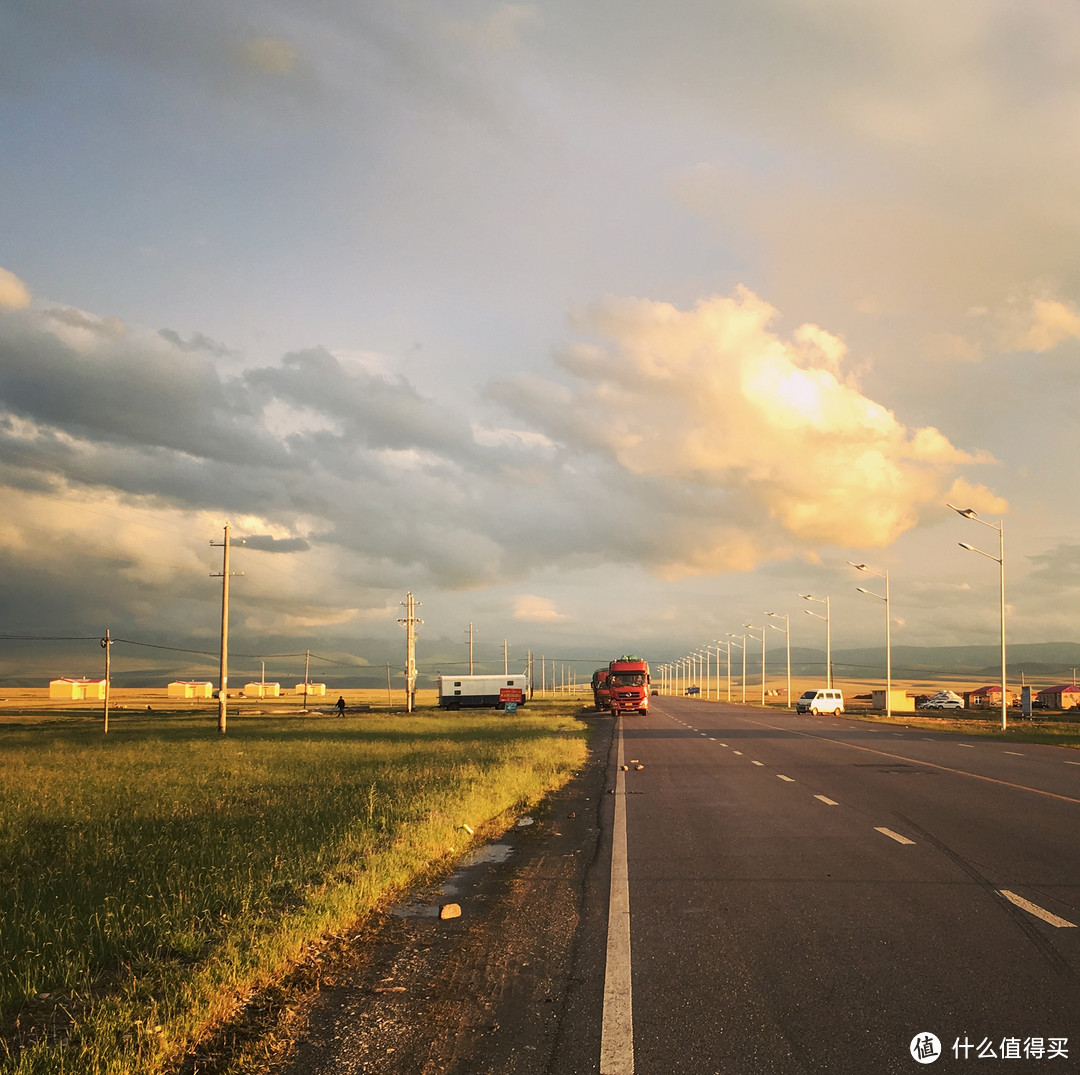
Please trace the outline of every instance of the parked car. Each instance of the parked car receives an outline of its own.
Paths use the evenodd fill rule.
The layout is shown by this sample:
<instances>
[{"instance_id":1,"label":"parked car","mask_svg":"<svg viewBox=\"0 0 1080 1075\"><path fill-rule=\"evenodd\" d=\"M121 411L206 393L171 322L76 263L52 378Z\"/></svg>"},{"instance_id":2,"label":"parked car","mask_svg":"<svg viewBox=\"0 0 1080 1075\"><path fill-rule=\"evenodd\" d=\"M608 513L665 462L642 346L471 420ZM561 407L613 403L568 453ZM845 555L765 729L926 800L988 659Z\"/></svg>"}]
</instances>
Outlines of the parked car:
<instances>
[{"instance_id":1,"label":"parked car","mask_svg":"<svg viewBox=\"0 0 1080 1075\"><path fill-rule=\"evenodd\" d=\"M964 709L964 702L953 699L931 699L924 703L921 708L928 709Z\"/></svg>"}]
</instances>

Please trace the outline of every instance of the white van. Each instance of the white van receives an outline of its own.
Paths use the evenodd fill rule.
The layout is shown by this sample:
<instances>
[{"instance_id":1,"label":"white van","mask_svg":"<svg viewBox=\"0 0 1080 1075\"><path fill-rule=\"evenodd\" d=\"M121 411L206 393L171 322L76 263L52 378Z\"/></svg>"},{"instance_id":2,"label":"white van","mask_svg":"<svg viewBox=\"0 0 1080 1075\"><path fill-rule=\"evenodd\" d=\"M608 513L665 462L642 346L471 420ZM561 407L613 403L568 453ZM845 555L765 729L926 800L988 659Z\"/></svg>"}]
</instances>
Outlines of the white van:
<instances>
[{"instance_id":1,"label":"white van","mask_svg":"<svg viewBox=\"0 0 1080 1075\"><path fill-rule=\"evenodd\" d=\"M817 716L823 713L831 713L837 716L844 712L844 705L842 692L835 689L811 689L804 692L796 702L796 712L801 713L810 713Z\"/></svg>"}]
</instances>

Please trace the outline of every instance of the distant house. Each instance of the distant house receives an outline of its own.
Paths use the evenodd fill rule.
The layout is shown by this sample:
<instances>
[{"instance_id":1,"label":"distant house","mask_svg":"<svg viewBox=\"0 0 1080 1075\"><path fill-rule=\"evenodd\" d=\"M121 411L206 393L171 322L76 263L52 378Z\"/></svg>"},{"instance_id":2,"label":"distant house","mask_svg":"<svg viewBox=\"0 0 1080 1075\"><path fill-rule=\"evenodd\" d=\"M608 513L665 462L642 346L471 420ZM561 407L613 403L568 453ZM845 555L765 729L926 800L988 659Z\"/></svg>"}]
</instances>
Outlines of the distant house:
<instances>
[{"instance_id":1,"label":"distant house","mask_svg":"<svg viewBox=\"0 0 1080 1075\"><path fill-rule=\"evenodd\" d=\"M211 698L213 694L213 686L212 682L174 681L168 684L167 697L188 698Z\"/></svg>"},{"instance_id":2,"label":"distant house","mask_svg":"<svg viewBox=\"0 0 1080 1075\"><path fill-rule=\"evenodd\" d=\"M97 680L64 677L50 681L49 687L49 699L74 700L104 700L107 681L103 679Z\"/></svg>"},{"instance_id":3,"label":"distant house","mask_svg":"<svg viewBox=\"0 0 1080 1075\"><path fill-rule=\"evenodd\" d=\"M1037 693L1036 702L1039 708L1054 709L1068 709L1080 704L1080 687L1073 684L1067 684L1045 688Z\"/></svg>"},{"instance_id":4,"label":"distant house","mask_svg":"<svg viewBox=\"0 0 1080 1075\"><path fill-rule=\"evenodd\" d=\"M297 683L295 686L295 693L299 695L312 695L325 696L326 692L326 687L325 683Z\"/></svg>"},{"instance_id":5,"label":"distant house","mask_svg":"<svg viewBox=\"0 0 1080 1075\"><path fill-rule=\"evenodd\" d=\"M247 697L276 697L280 696L280 684L276 682L271 683L259 682L253 682L245 685L243 692Z\"/></svg>"},{"instance_id":6,"label":"distant house","mask_svg":"<svg viewBox=\"0 0 1080 1075\"><path fill-rule=\"evenodd\" d=\"M1002 691L1000 685L989 685L964 693L965 706L969 708L987 708L1000 707L1002 702ZM1007 704L1011 704L1016 698L1016 693L1010 690L1007 694Z\"/></svg>"}]
</instances>

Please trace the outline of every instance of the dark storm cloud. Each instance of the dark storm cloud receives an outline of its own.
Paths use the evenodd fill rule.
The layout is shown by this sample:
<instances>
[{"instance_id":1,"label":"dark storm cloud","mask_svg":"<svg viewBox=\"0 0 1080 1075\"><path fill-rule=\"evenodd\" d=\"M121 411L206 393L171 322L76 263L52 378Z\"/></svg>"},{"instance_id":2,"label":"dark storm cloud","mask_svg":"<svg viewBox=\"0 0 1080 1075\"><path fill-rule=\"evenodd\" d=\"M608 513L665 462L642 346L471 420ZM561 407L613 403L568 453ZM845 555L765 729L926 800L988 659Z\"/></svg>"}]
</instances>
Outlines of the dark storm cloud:
<instances>
[{"instance_id":1,"label":"dark storm cloud","mask_svg":"<svg viewBox=\"0 0 1080 1075\"><path fill-rule=\"evenodd\" d=\"M65 430L74 436L96 442L169 449L201 457L266 463L283 454L282 447L252 424L253 408L239 384L221 379L209 359L124 333L116 324L64 316L63 325L90 338L88 346L70 342L51 330L55 315L49 312L42 322L32 314L13 315L0 321L0 401L13 414Z\"/></svg>"},{"instance_id":2,"label":"dark storm cloud","mask_svg":"<svg viewBox=\"0 0 1080 1075\"><path fill-rule=\"evenodd\" d=\"M335 442L398 450L419 449L448 454L452 459L476 459L474 440L469 426L452 408L440 407L424 397L402 377L382 377L361 367L345 368L340 360L322 347L286 355L280 367L267 367L246 371L243 381L259 399L277 398L339 420L343 433Z\"/></svg>"},{"instance_id":3,"label":"dark storm cloud","mask_svg":"<svg viewBox=\"0 0 1080 1075\"><path fill-rule=\"evenodd\" d=\"M302 538L277 539L269 535L248 535L243 539L245 548L257 551L265 551L275 553L289 553L309 550L311 546L310 542Z\"/></svg>"}]
</instances>

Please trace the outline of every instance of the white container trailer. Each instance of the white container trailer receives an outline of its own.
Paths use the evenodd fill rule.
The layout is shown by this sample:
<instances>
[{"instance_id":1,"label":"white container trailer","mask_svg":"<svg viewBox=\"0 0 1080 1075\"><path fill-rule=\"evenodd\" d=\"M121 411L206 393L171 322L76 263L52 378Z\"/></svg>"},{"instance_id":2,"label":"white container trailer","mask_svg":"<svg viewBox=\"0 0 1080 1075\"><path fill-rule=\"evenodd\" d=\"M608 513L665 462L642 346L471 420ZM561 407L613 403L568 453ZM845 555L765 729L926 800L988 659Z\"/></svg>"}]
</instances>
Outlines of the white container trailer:
<instances>
[{"instance_id":1,"label":"white container trailer","mask_svg":"<svg viewBox=\"0 0 1080 1075\"><path fill-rule=\"evenodd\" d=\"M526 703L526 674L501 674L497 675L441 675L437 677L438 700L439 707L445 709L492 707L504 708L507 702L516 702L519 706Z\"/></svg>"}]
</instances>

